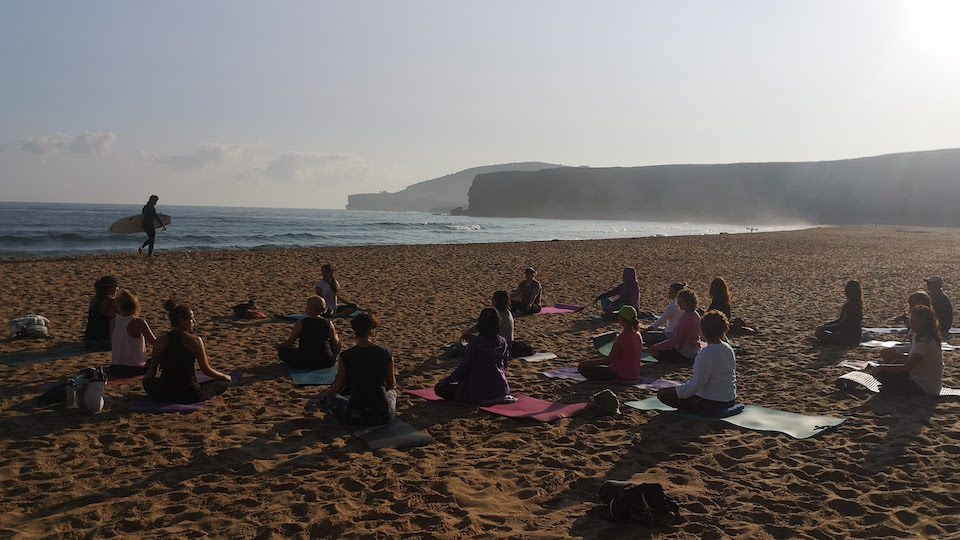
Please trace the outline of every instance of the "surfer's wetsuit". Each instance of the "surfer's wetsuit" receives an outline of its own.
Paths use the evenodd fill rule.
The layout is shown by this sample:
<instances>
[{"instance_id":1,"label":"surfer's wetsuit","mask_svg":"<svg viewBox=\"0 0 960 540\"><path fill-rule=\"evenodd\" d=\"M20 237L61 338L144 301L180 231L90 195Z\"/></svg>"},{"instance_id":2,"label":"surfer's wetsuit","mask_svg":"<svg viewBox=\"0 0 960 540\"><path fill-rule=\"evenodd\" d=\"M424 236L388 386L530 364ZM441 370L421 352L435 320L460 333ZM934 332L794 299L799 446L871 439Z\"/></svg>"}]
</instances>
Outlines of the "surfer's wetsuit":
<instances>
[{"instance_id":1,"label":"surfer's wetsuit","mask_svg":"<svg viewBox=\"0 0 960 540\"><path fill-rule=\"evenodd\" d=\"M157 224L163 225L159 218L158 214L156 210L155 204L147 203L142 210L142 214L143 228L148 237L146 241L140 247L141 252L144 247L148 247L148 255L152 255L155 241Z\"/></svg>"}]
</instances>

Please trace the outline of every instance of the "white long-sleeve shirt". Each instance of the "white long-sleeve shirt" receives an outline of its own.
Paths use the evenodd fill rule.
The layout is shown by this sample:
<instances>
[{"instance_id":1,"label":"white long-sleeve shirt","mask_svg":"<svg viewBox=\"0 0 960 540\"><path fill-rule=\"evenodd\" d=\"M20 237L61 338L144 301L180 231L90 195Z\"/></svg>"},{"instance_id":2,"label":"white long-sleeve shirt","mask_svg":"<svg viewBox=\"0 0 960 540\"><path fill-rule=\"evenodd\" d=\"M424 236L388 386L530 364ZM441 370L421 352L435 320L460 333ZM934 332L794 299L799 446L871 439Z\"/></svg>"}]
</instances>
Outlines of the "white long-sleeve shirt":
<instances>
[{"instance_id":1,"label":"white long-sleeve shirt","mask_svg":"<svg viewBox=\"0 0 960 540\"><path fill-rule=\"evenodd\" d=\"M651 324L649 328L652 329L658 328L665 324L664 331L667 333L673 333L678 321L682 316L684 312L680 310L675 299L667 305L663 313L655 322Z\"/></svg>"},{"instance_id":2,"label":"white long-sleeve shirt","mask_svg":"<svg viewBox=\"0 0 960 540\"><path fill-rule=\"evenodd\" d=\"M725 342L714 344L709 344L698 353L695 359L692 378L676 388L678 397L685 399L696 395L702 398L722 402L733 401L736 397L736 363L735 354L731 346Z\"/></svg>"}]
</instances>

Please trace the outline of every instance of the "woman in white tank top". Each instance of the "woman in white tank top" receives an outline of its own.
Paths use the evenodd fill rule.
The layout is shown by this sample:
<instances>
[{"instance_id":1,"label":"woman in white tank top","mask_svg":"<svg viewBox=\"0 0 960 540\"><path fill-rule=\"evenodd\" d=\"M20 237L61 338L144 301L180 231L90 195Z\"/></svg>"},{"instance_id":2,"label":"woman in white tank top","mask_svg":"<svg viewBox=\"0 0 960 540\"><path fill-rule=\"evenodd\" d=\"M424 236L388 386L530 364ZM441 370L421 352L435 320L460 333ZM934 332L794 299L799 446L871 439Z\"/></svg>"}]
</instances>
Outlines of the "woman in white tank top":
<instances>
[{"instance_id":1,"label":"woman in white tank top","mask_svg":"<svg viewBox=\"0 0 960 540\"><path fill-rule=\"evenodd\" d=\"M141 375L146 373L149 356L146 350L146 343L154 344L157 339L144 319L139 316L139 301L130 291L124 290L116 296L120 313L110 321L112 346L110 374L114 376L122 376Z\"/></svg>"}]
</instances>

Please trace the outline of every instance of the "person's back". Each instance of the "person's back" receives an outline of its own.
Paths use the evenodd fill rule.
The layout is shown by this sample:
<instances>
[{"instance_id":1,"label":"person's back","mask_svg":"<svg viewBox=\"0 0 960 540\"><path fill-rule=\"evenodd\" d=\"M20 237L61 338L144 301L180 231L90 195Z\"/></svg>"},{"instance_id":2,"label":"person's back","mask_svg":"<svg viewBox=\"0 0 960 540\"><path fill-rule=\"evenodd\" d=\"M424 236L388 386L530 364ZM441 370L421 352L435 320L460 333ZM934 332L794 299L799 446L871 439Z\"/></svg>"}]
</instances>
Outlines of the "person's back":
<instances>
[{"instance_id":1,"label":"person's back","mask_svg":"<svg viewBox=\"0 0 960 540\"><path fill-rule=\"evenodd\" d=\"M938 290L930 294L931 304L939 323L941 331L945 334L952 328L953 318L953 308L950 299L944 294L942 290Z\"/></svg>"},{"instance_id":2,"label":"person's back","mask_svg":"<svg viewBox=\"0 0 960 540\"><path fill-rule=\"evenodd\" d=\"M929 395L938 396L942 388L943 368L944 370L943 354L939 340L930 337L920 338L913 336L909 356L917 355L922 357L922 361L910 370L909 376L923 392Z\"/></svg>"},{"instance_id":3,"label":"person's back","mask_svg":"<svg viewBox=\"0 0 960 540\"><path fill-rule=\"evenodd\" d=\"M481 335L469 343L464 359L451 376L452 380L458 381L456 396L457 400L472 402L479 402L499 398L511 393L504 370L510 357L509 348L504 338L498 335L493 339Z\"/></svg>"},{"instance_id":4,"label":"person's back","mask_svg":"<svg viewBox=\"0 0 960 540\"><path fill-rule=\"evenodd\" d=\"M112 347L111 360L111 365L140 367L147 361L146 345L144 335L130 336L128 330L130 323L136 318L131 315L117 315L114 319L114 326L111 338Z\"/></svg>"},{"instance_id":5,"label":"person's back","mask_svg":"<svg viewBox=\"0 0 960 540\"><path fill-rule=\"evenodd\" d=\"M111 317L103 312L103 304L105 300L98 296L92 299L88 308L87 321L84 334L85 341L92 342L100 342L110 340L111 337L109 327Z\"/></svg>"},{"instance_id":6,"label":"person's back","mask_svg":"<svg viewBox=\"0 0 960 540\"><path fill-rule=\"evenodd\" d=\"M500 329L500 335L506 340L508 344L514 341L515 325L515 320L512 313L508 310L497 310L501 318Z\"/></svg>"},{"instance_id":7,"label":"person's back","mask_svg":"<svg viewBox=\"0 0 960 540\"><path fill-rule=\"evenodd\" d=\"M332 366L335 362L335 355L330 344L331 330L329 321L320 317L308 317L301 320L301 331L298 344L298 356L302 361L312 360L313 367L320 368L326 368Z\"/></svg>"},{"instance_id":8,"label":"person's back","mask_svg":"<svg viewBox=\"0 0 960 540\"><path fill-rule=\"evenodd\" d=\"M711 343L699 351L695 361L694 369L695 373L699 370L703 372L703 381L697 381L689 393L684 392L684 385L678 388L678 395L682 398L696 395L709 400L720 402L733 401L736 397L736 363L735 354L729 343L725 342ZM687 384L694 382L693 378Z\"/></svg>"},{"instance_id":9,"label":"person's back","mask_svg":"<svg viewBox=\"0 0 960 540\"><path fill-rule=\"evenodd\" d=\"M616 377L621 381L625 383L634 383L640 381L643 343L643 340L639 331L632 329L625 329L617 336L616 341L619 345L618 353L614 361L609 364L611 370Z\"/></svg>"},{"instance_id":10,"label":"person's back","mask_svg":"<svg viewBox=\"0 0 960 540\"><path fill-rule=\"evenodd\" d=\"M340 357L346 372L346 387L350 393L349 407L358 410L386 407L386 386L392 363L392 354L390 350L379 345L355 346L341 353Z\"/></svg>"},{"instance_id":11,"label":"person's back","mask_svg":"<svg viewBox=\"0 0 960 540\"><path fill-rule=\"evenodd\" d=\"M179 390L198 386L195 370L196 355L185 343L186 336L182 330L172 330L166 334L167 345L159 357L160 365L160 372L159 381L163 387L173 390Z\"/></svg>"}]
</instances>

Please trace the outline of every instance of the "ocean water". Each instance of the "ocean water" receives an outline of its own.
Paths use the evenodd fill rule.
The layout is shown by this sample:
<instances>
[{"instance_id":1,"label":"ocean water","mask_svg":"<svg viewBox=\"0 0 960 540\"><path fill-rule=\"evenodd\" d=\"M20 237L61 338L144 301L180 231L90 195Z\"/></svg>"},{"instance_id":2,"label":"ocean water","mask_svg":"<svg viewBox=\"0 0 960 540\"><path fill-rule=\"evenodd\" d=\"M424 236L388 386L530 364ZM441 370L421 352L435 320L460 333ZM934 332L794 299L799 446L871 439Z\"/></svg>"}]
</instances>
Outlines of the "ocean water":
<instances>
[{"instance_id":1,"label":"ocean water","mask_svg":"<svg viewBox=\"0 0 960 540\"><path fill-rule=\"evenodd\" d=\"M179 206L158 205L158 211L173 216L167 231L158 230L156 251L187 250L192 251L300 247L476 243L686 235L749 232L743 225L625 221L534 219L528 218L485 218L405 212ZM0 258L46 257L104 253L136 252L145 234L119 235L110 233L108 229L114 221L140 212L142 205L61 204L0 202ZM805 225L785 225L777 227L761 226L760 231L801 229Z\"/></svg>"}]
</instances>

